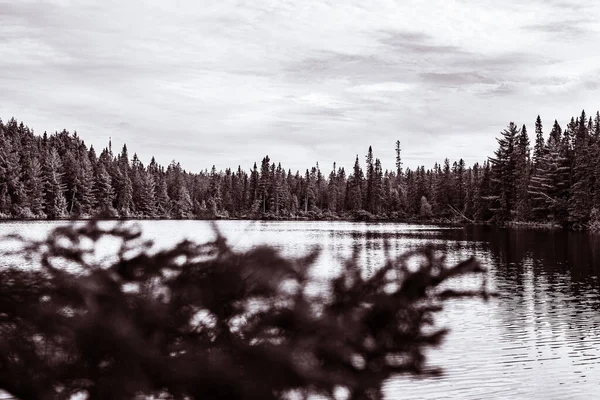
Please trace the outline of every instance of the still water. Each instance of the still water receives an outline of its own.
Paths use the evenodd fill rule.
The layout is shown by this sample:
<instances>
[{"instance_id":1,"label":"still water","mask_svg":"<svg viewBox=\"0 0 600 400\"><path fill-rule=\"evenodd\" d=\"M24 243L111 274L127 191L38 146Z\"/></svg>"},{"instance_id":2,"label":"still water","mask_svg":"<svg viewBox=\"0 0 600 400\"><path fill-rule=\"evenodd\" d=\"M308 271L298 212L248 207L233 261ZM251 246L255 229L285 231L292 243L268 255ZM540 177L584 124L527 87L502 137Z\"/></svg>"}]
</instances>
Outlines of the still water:
<instances>
[{"instance_id":1,"label":"still water","mask_svg":"<svg viewBox=\"0 0 600 400\"><path fill-rule=\"evenodd\" d=\"M430 363L445 368L444 376L432 379L401 377L391 380L386 386L387 398L394 399L591 399L600 397L600 237L584 234L484 227L450 228L384 223L321 222L272 222L220 221L218 227L236 249L242 250L258 244L269 244L280 248L285 255L296 256L304 254L318 245L322 251L313 271L322 280L338 271L339 259L358 251L366 274L371 273L384 259L384 242L389 243L392 255L425 244L436 244L447 253L449 262L454 262L475 255L489 270L490 287L498 292L499 297L488 302L472 299L451 301L438 318L438 325L452 329L441 347L430 352ZM203 241L212 239L215 234L208 223L196 221L139 221L146 237L155 239L158 247L165 247L185 238ZM27 222L0 224L0 234L17 233L39 238L52 229L57 223Z\"/></svg>"}]
</instances>

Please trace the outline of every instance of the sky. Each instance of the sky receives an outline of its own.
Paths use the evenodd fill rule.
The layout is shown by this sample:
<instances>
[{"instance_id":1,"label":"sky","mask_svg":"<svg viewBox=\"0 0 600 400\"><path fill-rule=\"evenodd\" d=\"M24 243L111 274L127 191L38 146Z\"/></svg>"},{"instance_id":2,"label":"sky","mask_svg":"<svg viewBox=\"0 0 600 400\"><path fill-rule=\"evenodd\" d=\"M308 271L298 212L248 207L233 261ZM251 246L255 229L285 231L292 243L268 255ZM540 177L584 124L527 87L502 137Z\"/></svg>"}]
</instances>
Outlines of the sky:
<instances>
[{"instance_id":1,"label":"sky","mask_svg":"<svg viewBox=\"0 0 600 400\"><path fill-rule=\"evenodd\" d=\"M17 118L38 133L72 130L99 151L112 137L113 149L126 143L131 154L135 152L145 164L153 156L164 165L175 159L188 171L242 166L246 170L266 155L286 168L303 170L318 163L325 172L335 162L349 169L358 153L362 166L369 146L387 169L394 169L395 141L400 139L404 164L409 167L462 158L469 164L486 159L496 147L495 138L510 121L526 125L533 142L534 120L540 114L547 134L555 118L563 126L584 108L588 115L600 108L600 53L596 48L600 38L600 2L555 0L425 0L421 1L363 0L263 0L257 1L215 0L99 0L0 0L0 119Z\"/></svg>"}]
</instances>

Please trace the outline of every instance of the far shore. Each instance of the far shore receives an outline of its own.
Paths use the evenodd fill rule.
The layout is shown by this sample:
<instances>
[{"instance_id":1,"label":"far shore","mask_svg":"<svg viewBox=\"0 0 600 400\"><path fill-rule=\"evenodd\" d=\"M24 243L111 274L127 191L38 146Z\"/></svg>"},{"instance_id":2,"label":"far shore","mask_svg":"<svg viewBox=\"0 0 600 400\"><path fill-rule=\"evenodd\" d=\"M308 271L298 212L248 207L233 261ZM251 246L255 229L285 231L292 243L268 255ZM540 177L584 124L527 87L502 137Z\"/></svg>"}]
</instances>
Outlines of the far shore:
<instances>
[{"instance_id":1,"label":"far shore","mask_svg":"<svg viewBox=\"0 0 600 400\"><path fill-rule=\"evenodd\" d=\"M322 214L286 216L270 214L254 216L229 216L219 215L213 216L161 217L121 216L95 218L102 221L172 221L176 220L183 221L207 221L226 220L249 221L334 221L377 223L397 223L423 225L435 225L459 227L474 226L485 226L505 228L549 230L570 230L568 228L552 222L545 223L521 221L509 221L504 226L488 222L468 221L446 218L393 218L363 213L356 215L346 215L342 216L331 214ZM49 219L43 218L0 218L0 223L13 222L58 221L87 221L96 219L90 216L79 217ZM586 229L570 229L580 231Z\"/></svg>"}]
</instances>

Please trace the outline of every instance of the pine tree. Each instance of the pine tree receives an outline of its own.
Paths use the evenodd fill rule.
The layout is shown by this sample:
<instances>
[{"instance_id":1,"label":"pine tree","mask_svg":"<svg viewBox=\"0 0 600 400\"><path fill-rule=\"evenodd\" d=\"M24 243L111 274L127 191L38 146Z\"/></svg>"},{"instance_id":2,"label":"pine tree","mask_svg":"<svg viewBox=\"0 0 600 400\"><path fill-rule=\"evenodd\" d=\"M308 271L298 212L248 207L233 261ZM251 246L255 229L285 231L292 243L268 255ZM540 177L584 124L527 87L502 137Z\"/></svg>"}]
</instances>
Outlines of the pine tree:
<instances>
[{"instance_id":1,"label":"pine tree","mask_svg":"<svg viewBox=\"0 0 600 400\"><path fill-rule=\"evenodd\" d=\"M67 203L64 194L65 186L62 182L63 173L62 170L62 163L57 151L54 147L49 154L44 167L44 178L45 184L44 191L46 195L45 212L49 219L63 218L67 216Z\"/></svg>"},{"instance_id":2,"label":"pine tree","mask_svg":"<svg viewBox=\"0 0 600 400\"><path fill-rule=\"evenodd\" d=\"M222 206L225 211L229 215L233 214L235 210L234 201L233 191L232 187L233 181L234 176L230 168L226 168L225 173L221 180L221 186Z\"/></svg>"},{"instance_id":3,"label":"pine tree","mask_svg":"<svg viewBox=\"0 0 600 400\"><path fill-rule=\"evenodd\" d=\"M330 212L336 212L338 207L337 200L338 202L338 178L336 168L336 164L334 161L333 166L328 179L328 207L327 207Z\"/></svg>"},{"instance_id":4,"label":"pine tree","mask_svg":"<svg viewBox=\"0 0 600 400\"><path fill-rule=\"evenodd\" d=\"M338 167L337 178L337 201L336 199L337 211L338 213L343 212L347 210L347 205L345 201L347 196L346 197L347 189L347 180L345 170L343 167Z\"/></svg>"},{"instance_id":5,"label":"pine tree","mask_svg":"<svg viewBox=\"0 0 600 400\"><path fill-rule=\"evenodd\" d=\"M357 154L353 170L353 174L349 178L346 203L350 211L354 211L362 209L362 192L363 172L360 167L358 155Z\"/></svg>"},{"instance_id":6,"label":"pine tree","mask_svg":"<svg viewBox=\"0 0 600 400\"><path fill-rule=\"evenodd\" d=\"M91 215L93 212L93 207L95 202L94 189L94 169L84 145L80 145L78 151L78 170L77 174L78 176L77 184L75 188L77 203L77 207L75 211L78 215Z\"/></svg>"},{"instance_id":7,"label":"pine tree","mask_svg":"<svg viewBox=\"0 0 600 400\"><path fill-rule=\"evenodd\" d=\"M600 111L597 111L597 112L594 119L593 135L596 143L597 142L600 140Z\"/></svg>"},{"instance_id":8,"label":"pine tree","mask_svg":"<svg viewBox=\"0 0 600 400\"><path fill-rule=\"evenodd\" d=\"M36 157L32 158L30 151L27 151L23 164L22 179L24 186L27 202L26 206L30 211L32 217L46 217L43 211L44 207L44 177L42 165Z\"/></svg>"},{"instance_id":9,"label":"pine tree","mask_svg":"<svg viewBox=\"0 0 600 400\"><path fill-rule=\"evenodd\" d=\"M222 203L223 203L222 199L220 178L220 174L217 173L215 165L213 165L210 173L208 194L209 198L208 202L213 213L217 214L221 211L223 207Z\"/></svg>"},{"instance_id":10,"label":"pine tree","mask_svg":"<svg viewBox=\"0 0 600 400\"><path fill-rule=\"evenodd\" d=\"M192 217L192 200L188 190L185 186L179 186L179 192L177 197L175 201L175 208L174 206L175 215L179 218L188 218Z\"/></svg>"},{"instance_id":11,"label":"pine tree","mask_svg":"<svg viewBox=\"0 0 600 400\"><path fill-rule=\"evenodd\" d=\"M464 211L465 207L465 194L466 196L465 180L466 166L464 160L461 158L457 164L457 167L455 172L456 190L456 202L455 204L457 209Z\"/></svg>"},{"instance_id":12,"label":"pine tree","mask_svg":"<svg viewBox=\"0 0 600 400\"><path fill-rule=\"evenodd\" d=\"M259 188L259 175L257 167L256 162L255 162L251 171L249 186L248 207L250 209L254 209L257 203L256 207L260 207Z\"/></svg>"},{"instance_id":13,"label":"pine tree","mask_svg":"<svg viewBox=\"0 0 600 400\"><path fill-rule=\"evenodd\" d=\"M173 207L170 197L168 193L168 188L166 180L163 173L158 175L158 180L156 183L156 196L157 214L158 216L167 218L171 217L171 211Z\"/></svg>"},{"instance_id":14,"label":"pine tree","mask_svg":"<svg viewBox=\"0 0 600 400\"><path fill-rule=\"evenodd\" d=\"M573 144L572 179L571 190L568 209L569 211L569 222L579 226L587 224L592 206L592 190L594 183L592 179L594 177L592 159L593 154L588 133L587 120L583 110L579 119Z\"/></svg>"},{"instance_id":15,"label":"pine tree","mask_svg":"<svg viewBox=\"0 0 600 400\"><path fill-rule=\"evenodd\" d=\"M492 166L491 173L491 180L494 193L486 198L490 203L490 209L494 212L497 223L503 223L510 220L514 209L516 199L517 165L517 142L520 131L514 122L510 122L507 129L504 129L501 133L501 137L497 139L500 148L494 152L495 157L490 157L489 160Z\"/></svg>"},{"instance_id":16,"label":"pine tree","mask_svg":"<svg viewBox=\"0 0 600 400\"><path fill-rule=\"evenodd\" d=\"M112 214L114 210L113 207L113 201L115 196L113 187L112 186L112 180L103 163L98 163L96 170L96 177L93 190L95 199L95 204L94 208L99 212Z\"/></svg>"},{"instance_id":17,"label":"pine tree","mask_svg":"<svg viewBox=\"0 0 600 400\"><path fill-rule=\"evenodd\" d=\"M567 214L566 210L569 188L569 160L564 156L563 143L559 135L551 135L544 149L544 154L537 167L530 181L529 188L529 192L532 202L532 209L534 218L543 222L550 221L561 223L566 222Z\"/></svg>"},{"instance_id":18,"label":"pine tree","mask_svg":"<svg viewBox=\"0 0 600 400\"><path fill-rule=\"evenodd\" d=\"M493 195L492 188L491 169L489 161L485 161L481 167L480 178L477 185L477 190L474 199L474 217L476 221L488 222L492 219L494 215L490 207L496 200L498 198Z\"/></svg>"},{"instance_id":19,"label":"pine tree","mask_svg":"<svg viewBox=\"0 0 600 400\"><path fill-rule=\"evenodd\" d=\"M372 148L370 145L366 157L366 190L364 198L363 208L367 211L373 213L374 211L374 189L375 169Z\"/></svg>"},{"instance_id":20,"label":"pine tree","mask_svg":"<svg viewBox=\"0 0 600 400\"><path fill-rule=\"evenodd\" d=\"M517 139L516 156L516 171L515 171L517 179L516 186L516 216L518 220L526 220L530 218L531 209L530 208L529 189L530 173L530 144L526 127L524 124ZM544 152L542 148L542 154Z\"/></svg>"},{"instance_id":21,"label":"pine tree","mask_svg":"<svg viewBox=\"0 0 600 400\"><path fill-rule=\"evenodd\" d=\"M156 185L153 175L150 172L140 173L141 185L140 189L141 193L140 199L138 204L138 208L142 215L150 218L155 217L157 213L155 189ZM165 187L165 195L166 193L166 185Z\"/></svg>"},{"instance_id":22,"label":"pine tree","mask_svg":"<svg viewBox=\"0 0 600 400\"><path fill-rule=\"evenodd\" d=\"M17 125L13 118L7 127L7 137L0 137L0 214L18 216L21 212L21 206L25 199L25 191L22 183L20 179L20 167L18 150L11 139L16 134Z\"/></svg>"},{"instance_id":23,"label":"pine tree","mask_svg":"<svg viewBox=\"0 0 600 400\"><path fill-rule=\"evenodd\" d=\"M396 169L396 178L400 180L402 179L403 172L402 168L403 162L402 164L401 153L401 148L400 144L401 144L399 140L397 140L396 143L396 149L395 147L396 157L395 161Z\"/></svg>"},{"instance_id":24,"label":"pine tree","mask_svg":"<svg viewBox=\"0 0 600 400\"><path fill-rule=\"evenodd\" d=\"M266 213L267 209L269 194L268 190L271 184L270 169L270 160L267 154L263 159L261 163L260 178L258 184L258 189L260 197L260 201L262 213Z\"/></svg>"},{"instance_id":25,"label":"pine tree","mask_svg":"<svg viewBox=\"0 0 600 400\"><path fill-rule=\"evenodd\" d=\"M550 134L548 139L548 143L551 141L555 142L555 145L559 145L562 141L563 140L562 135L562 129L560 125L558 124L557 120L555 120ZM542 158L544 151L544 147L542 147Z\"/></svg>"},{"instance_id":26,"label":"pine tree","mask_svg":"<svg viewBox=\"0 0 600 400\"><path fill-rule=\"evenodd\" d=\"M373 193L372 208L374 214L378 215L382 213L385 205L384 199L385 199L384 191L383 178L383 172L380 160L376 158L375 163L375 167L373 181L373 188L372 186Z\"/></svg>"},{"instance_id":27,"label":"pine tree","mask_svg":"<svg viewBox=\"0 0 600 400\"><path fill-rule=\"evenodd\" d=\"M451 211L448 206L452 204L452 176L449 158L444 159L444 164L443 171L439 165L435 173L436 173L435 193L436 205L435 211L437 215L445 216L445 217L449 216ZM420 199L419 195L418 199Z\"/></svg>"},{"instance_id":28,"label":"pine tree","mask_svg":"<svg viewBox=\"0 0 600 400\"><path fill-rule=\"evenodd\" d=\"M543 154L545 143L543 135L542 126L542 122L540 117L538 114L535 124L535 131L536 135L533 156L533 162L535 168L543 156ZM555 120L555 126L557 123Z\"/></svg>"},{"instance_id":29,"label":"pine tree","mask_svg":"<svg viewBox=\"0 0 600 400\"><path fill-rule=\"evenodd\" d=\"M123 163L121 163L117 168L117 175L116 200L115 207L122 217L129 217L133 212L133 189L131 180L129 176L128 167Z\"/></svg>"},{"instance_id":30,"label":"pine tree","mask_svg":"<svg viewBox=\"0 0 600 400\"><path fill-rule=\"evenodd\" d=\"M281 164L278 164L277 168L272 171L273 180L272 185L272 192L270 208L276 215L280 215L280 211L283 201L283 188L284 182L282 174L284 173L281 168Z\"/></svg>"}]
</instances>

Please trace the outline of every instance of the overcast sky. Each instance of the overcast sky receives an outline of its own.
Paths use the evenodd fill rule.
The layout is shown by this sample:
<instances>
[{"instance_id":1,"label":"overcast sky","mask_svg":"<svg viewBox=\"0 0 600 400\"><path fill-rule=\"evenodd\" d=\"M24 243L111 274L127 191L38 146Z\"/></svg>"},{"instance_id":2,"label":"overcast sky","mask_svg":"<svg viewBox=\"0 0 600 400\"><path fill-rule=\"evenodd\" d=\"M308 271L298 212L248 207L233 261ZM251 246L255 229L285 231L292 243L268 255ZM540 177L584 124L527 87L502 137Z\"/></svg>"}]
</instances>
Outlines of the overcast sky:
<instances>
[{"instance_id":1,"label":"overcast sky","mask_svg":"<svg viewBox=\"0 0 600 400\"><path fill-rule=\"evenodd\" d=\"M0 116L4 121L14 116L40 133L75 129L86 142L102 149L112 135L114 148L126 143L146 164L153 154L161 164L176 158L188 170L242 166L247 169L266 154L293 170L306 168L318 161L324 171L334 162L349 168L359 153L362 165L369 144L386 168L394 169L394 141L402 141L404 163L410 167L463 157L469 164L490 155L496 144L494 138L511 120L527 125L532 136L535 117L540 113L547 132L556 117L562 125L584 108L590 114L600 107L599 2L534 0L530 1L386 0L203 1L147 0L52 1L0 0Z\"/></svg>"}]
</instances>

